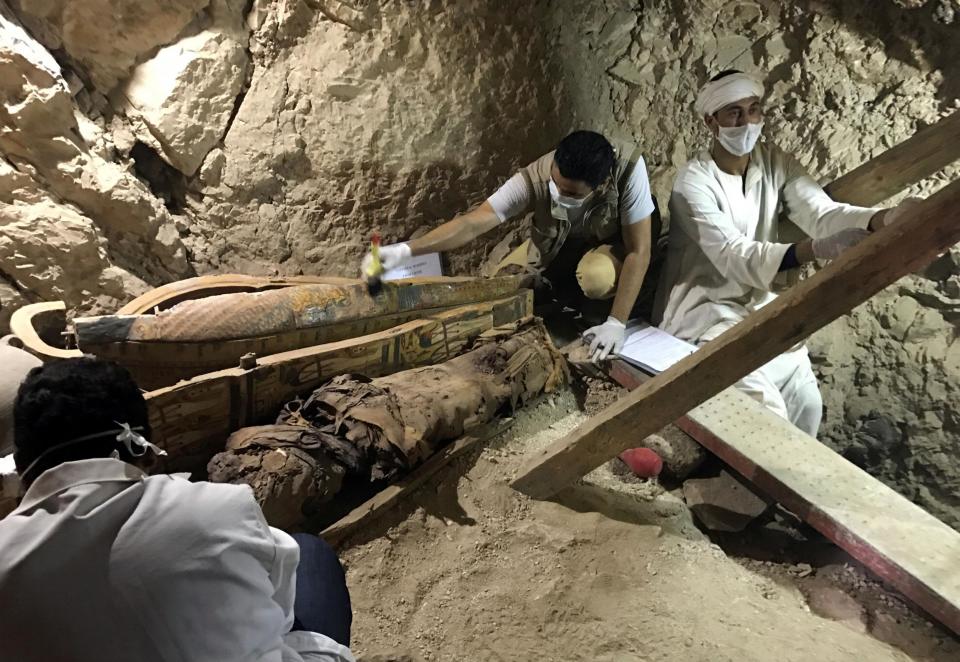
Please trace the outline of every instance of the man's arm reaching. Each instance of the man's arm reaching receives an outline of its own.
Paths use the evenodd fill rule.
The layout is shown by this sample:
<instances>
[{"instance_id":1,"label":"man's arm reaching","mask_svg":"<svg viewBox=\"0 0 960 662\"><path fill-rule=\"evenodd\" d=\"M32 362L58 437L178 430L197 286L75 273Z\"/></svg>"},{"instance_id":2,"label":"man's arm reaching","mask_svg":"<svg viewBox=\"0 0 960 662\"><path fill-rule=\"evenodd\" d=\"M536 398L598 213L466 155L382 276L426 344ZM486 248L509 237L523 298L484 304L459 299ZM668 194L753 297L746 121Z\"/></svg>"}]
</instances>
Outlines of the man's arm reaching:
<instances>
[{"instance_id":1,"label":"man's arm reaching","mask_svg":"<svg viewBox=\"0 0 960 662\"><path fill-rule=\"evenodd\" d=\"M435 228L419 238L407 242L412 255L420 255L433 252L441 252L455 250L468 244L478 237L498 226L501 222L488 200L476 207Z\"/></svg>"}]
</instances>

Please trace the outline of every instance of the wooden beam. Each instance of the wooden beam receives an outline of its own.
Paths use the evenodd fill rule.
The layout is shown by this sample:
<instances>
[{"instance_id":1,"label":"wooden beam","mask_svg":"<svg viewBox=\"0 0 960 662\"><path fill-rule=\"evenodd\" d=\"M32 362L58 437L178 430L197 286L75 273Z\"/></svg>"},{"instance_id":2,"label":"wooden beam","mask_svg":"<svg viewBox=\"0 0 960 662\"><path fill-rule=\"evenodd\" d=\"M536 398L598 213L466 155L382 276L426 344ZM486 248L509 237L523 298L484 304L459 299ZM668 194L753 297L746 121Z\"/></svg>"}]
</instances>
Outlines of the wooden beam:
<instances>
[{"instance_id":1,"label":"wooden beam","mask_svg":"<svg viewBox=\"0 0 960 662\"><path fill-rule=\"evenodd\" d=\"M768 495L778 501L950 629L960 635L960 574L955 567L960 555L960 534L841 456L735 388L728 388L675 421L679 427ZM619 359L610 364L609 375L622 385L632 390L652 379Z\"/></svg>"},{"instance_id":2,"label":"wooden beam","mask_svg":"<svg viewBox=\"0 0 960 662\"><path fill-rule=\"evenodd\" d=\"M232 368L210 373L146 394L154 443L166 449L171 456L162 469L166 471L203 471L211 456L222 449L226 439L236 429L274 419L283 403L315 388L332 376L353 372L375 377L410 368L442 362L456 356L481 333L491 328L519 320L532 314L532 291L525 290L508 298L464 306L434 314L425 319L408 322L388 330L356 338L281 353L261 358L255 368Z\"/></svg>"},{"instance_id":3,"label":"wooden beam","mask_svg":"<svg viewBox=\"0 0 960 662\"><path fill-rule=\"evenodd\" d=\"M920 130L912 137L888 150L841 177L825 187L828 194L836 200L862 206L875 206L916 183L936 173L960 158L960 111L955 111L937 123Z\"/></svg>"},{"instance_id":4,"label":"wooden beam","mask_svg":"<svg viewBox=\"0 0 960 662\"><path fill-rule=\"evenodd\" d=\"M547 448L534 454L521 469L512 485L535 498L547 498L639 440L655 432L875 294L904 275L922 267L960 240L960 181L956 181L919 204L911 216L872 235L807 280L788 290L774 301L611 406Z\"/></svg>"}]
</instances>

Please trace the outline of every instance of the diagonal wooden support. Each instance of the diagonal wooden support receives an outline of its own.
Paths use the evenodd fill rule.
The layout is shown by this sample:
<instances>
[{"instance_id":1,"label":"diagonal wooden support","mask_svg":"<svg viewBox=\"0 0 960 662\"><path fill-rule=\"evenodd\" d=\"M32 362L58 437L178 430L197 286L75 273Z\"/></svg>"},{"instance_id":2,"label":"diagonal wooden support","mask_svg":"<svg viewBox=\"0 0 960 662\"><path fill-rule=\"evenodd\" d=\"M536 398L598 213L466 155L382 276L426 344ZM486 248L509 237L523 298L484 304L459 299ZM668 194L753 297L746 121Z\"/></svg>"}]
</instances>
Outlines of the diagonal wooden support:
<instances>
[{"instance_id":1,"label":"diagonal wooden support","mask_svg":"<svg viewBox=\"0 0 960 662\"><path fill-rule=\"evenodd\" d=\"M915 135L832 182L824 189L836 200L860 206L871 206L881 203L906 188L932 175L960 158L960 111L956 111L934 124L920 130Z\"/></svg>"},{"instance_id":2,"label":"diagonal wooden support","mask_svg":"<svg viewBox=\"0 0 960 662\"><path fill-rule=\"evenodd\" d=\"M650 434L657 431L851 309L907 273L922 267L960 240L960 181L954 182L918 205L912 217L878 231L810 278L784 293L770 304L581 425L571 433L528 459L512 484L515 488L535 498L546 498Z\"/></svg>"}]
</instances>

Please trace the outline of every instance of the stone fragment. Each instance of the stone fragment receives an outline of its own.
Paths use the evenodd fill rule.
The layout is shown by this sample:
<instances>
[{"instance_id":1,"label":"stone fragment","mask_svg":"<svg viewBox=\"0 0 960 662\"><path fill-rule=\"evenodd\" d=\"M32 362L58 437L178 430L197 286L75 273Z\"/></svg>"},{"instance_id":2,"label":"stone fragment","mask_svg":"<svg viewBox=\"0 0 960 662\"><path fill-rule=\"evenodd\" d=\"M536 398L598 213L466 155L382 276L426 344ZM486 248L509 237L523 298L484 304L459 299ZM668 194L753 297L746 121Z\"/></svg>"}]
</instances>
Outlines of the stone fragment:
<instances>
[{"instance_id":1,"label":"stone fragment","mask_svg":"<svg viewBox=\"0 0 960 662\"><path fill-rule=\"evenodd\" d=\"M679 480L683 480L697 469L707 457L707 453L703 447L674 425L669 425L657 434L651 435L644 440L641 445L655 451L663 461L665 474Z\"/></svg>"},{"instance_id":2,"label":"stone fragment","mask_svg":"<svg viewBox=\"0 0 960 662\"><path fill-rule=\"evenodd\" d=\"M225 155L222 149L216 148L211 151L207 156L204 161L200 171L200 180L206 186L214 188L220 185L225 161Z\"/></svg>"},{"instance_id":3,"label":"stone fragment","mask_svg":"<svg viewBox=\"0 0 960 662\"><path fill-rule=\"evenodd\" d=\"M232 37L218 32L205 31L159 50L155 56L137 67L124 87L124 93L131 106L145 122L154 138L159 142L169 163L189 177L195 174L206 155L222 138L234 109L237 97L243 86L249 59L245 48Z\"/></svg>"},{"instance_id":4,"label":"stone fragment","mask_svg":"<svg viewBox=\"0 0 960 662\"><path fill-rule=\"evenodd\" d=\"M937 0L933 13L934 20L942 24L947 25L953 24L956 19L957 14L960 13L960 2L957 0Z\"/></svg>"},{"instance_id":5,"label":"stone fragment","mask_svg":"<svg viewBox=\"0 0 960 662\"><path fill-rule=\"evenodd\" d=\"M251 15L256 11L257 0L211 0L208 11L211 20L209 28L233 36L245 47L247 46L249 34L251 27L244 11L249 5Z\"/></svg>"},{"instance_id":6,"label":"stone fragment","mask_svg":"<svg viewBox=\"0 0 960 662\"><path fill-rule=\"evenodd\" d=\"M867 619L864 607L852 597L838 587L828 583L827 581L816 578L804 585L803 588L810 611L822 617L837 621L858 632L865 633L867 629Z\"/></svg>"},{"instance_id":7,"label":"stone fragment","mask_svg":"<svg viewBox=\"0 0 960 662\"><path fill-rule=\"evenodd\" d=\"M920 304L914 298L907 296L901 296L894 301L880 317L881 324L890 331L894 338L901 341L905 339L908 329L910 328L921 308Z\"/></svg>"},{"instance_id":8,"label":"stone fragment","mask_svg":"<svg viewBox=\"0 0 960 662\"><path fill-rule=\"evenodd\" d=\"M724 470L719 476L712 478L687 480L683 486L683 494L688 506L700 522L709 529L716 531L735 532L742 531L748 524L766 511L768 503L744 484Z\"/></svg>"}]
</instances>

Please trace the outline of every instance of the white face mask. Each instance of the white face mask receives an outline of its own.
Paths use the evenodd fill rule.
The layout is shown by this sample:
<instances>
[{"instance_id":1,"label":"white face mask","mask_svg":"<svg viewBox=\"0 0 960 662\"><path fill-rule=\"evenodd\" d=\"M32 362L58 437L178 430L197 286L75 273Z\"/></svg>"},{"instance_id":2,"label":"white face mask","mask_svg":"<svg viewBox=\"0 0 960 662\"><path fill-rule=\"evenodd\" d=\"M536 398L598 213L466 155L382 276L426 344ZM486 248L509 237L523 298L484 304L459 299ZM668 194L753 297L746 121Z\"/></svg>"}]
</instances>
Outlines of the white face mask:
<instances>
[{"instance_id":1,"label":"white face mask","mask_svg":"<svg viewBox=\"0 0 960 662\"><path fill-rule=\"evenodd\" d=\"M742 126L734 127L719 127L718 139L721 145L730 153L737 156L741 156L751 153L761 134L763 126L763 122L759 123L748 123Z\"/></svg>"},{"instance_id":2,"label":"white face mask","mask_svg":"<svg viewBox=\"0 0 960 662\"><path fill-rule=\"evenodd\" d=\"M567 209L577 209L583 206L587 201L591 197L592 193L584 197L575 197L562 195L552 178L549 181L548 186L552 202L557 206Z\"/></svg>"}]
</instances>

